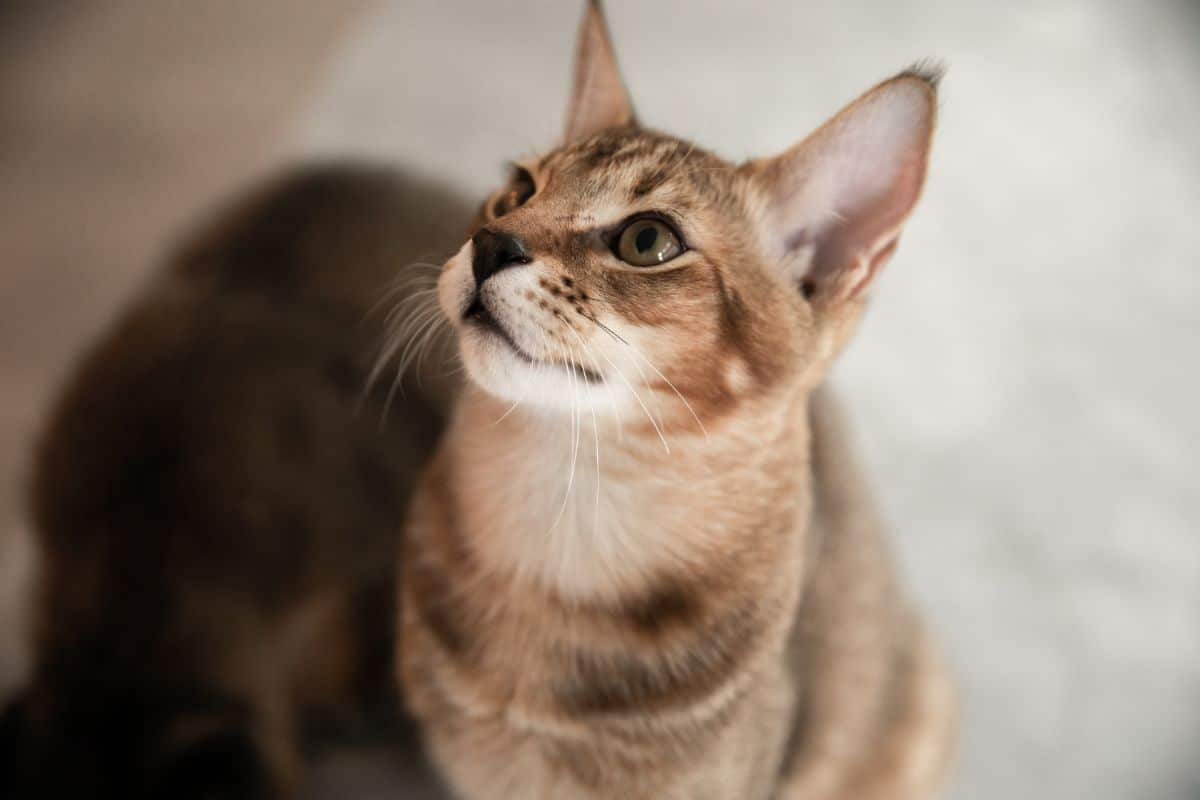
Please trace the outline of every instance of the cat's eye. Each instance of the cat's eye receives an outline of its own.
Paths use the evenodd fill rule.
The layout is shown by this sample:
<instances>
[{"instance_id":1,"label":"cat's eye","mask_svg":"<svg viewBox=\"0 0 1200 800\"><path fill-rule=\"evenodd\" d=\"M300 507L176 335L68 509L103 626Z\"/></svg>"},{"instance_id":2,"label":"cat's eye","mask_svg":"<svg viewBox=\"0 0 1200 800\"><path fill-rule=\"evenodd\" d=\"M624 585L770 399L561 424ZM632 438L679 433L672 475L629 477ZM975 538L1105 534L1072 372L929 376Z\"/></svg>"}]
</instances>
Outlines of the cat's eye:
<instances>
[{"instance_id":1,"label":"cat's eye","mask_svg":"<svg viewBox=\"0 0 1200 800\"><path fill-rule=\"evenodd\" d=\"M492 202L491 211L493 217L500 217L519 207L529 200L536 193L536 186L532 176L526 169L518 166L514 168L513 176L509 184Z\"/></svg>"},{"instance_id":2,"label":"cat's eye","mask_svg":"<svg viewBox=\"0 0 1200 800\"><path fill-rule=\"evenodd\" d=\"M684 251L680 238L668 224L657 218L643 218L632 221L619 233L614 249L616 255L623 261L631 265L645 267L658 265L674 259Z\"/></svg>"}]
</instances>

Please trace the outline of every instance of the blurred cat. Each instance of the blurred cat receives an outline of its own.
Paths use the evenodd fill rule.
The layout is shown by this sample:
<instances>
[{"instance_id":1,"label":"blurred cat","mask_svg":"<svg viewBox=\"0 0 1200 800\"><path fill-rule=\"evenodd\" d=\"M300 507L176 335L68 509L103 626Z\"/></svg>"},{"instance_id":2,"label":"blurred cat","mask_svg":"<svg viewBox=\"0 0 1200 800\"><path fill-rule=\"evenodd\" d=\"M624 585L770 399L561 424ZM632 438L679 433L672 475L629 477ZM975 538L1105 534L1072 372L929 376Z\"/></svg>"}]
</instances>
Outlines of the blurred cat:
<instances>
[{"instance_id":1,"label":"blurred cat","mask_svg":"<svg viewBox=\"0 0 1200 800\"><path fill-rule=\"evenodd\" d=\"M575 798L710 800L922 798L934 791L949 752L955 718L951 687L922 626L897 586L865 493L840 441L835 411L820 384L864 309L868 286L891 254L922 189L936 112L937 72L916 68L879 84L782 156L734 165L683 140L640 126L622 83L598 3L589 4L580 36L573 93L562 146L516 165L510 183L490 198L474 235L446 265L439 282L439 307L455 331L470 380L414 502L402 563L401 681L436 761L462 799Z\"/></svg>"},{"instance_id":2,"label":"blurred cat","mask_svg":"<svg viewBox=\"0 0 1200 800\"><path fill-rule=\"evenodd\" d=\"M410 372L384 420L390 377L362 394L389 322L373 309L386 297L404 311L404 298L435 273L405 270L414 259L443 258L474 213L444 186L366 166L330 165L290 173L244 199L199 231L84 357L51 414L37 453L30 510L44 564L35 601L35 676L4 719L6 797L279 797L297 791L309 734L361 708L382 709L390 703L394 621L394 556L414 478L438 437L453 381L440 364L418 386Z\"/></svg>"}]
</instances>

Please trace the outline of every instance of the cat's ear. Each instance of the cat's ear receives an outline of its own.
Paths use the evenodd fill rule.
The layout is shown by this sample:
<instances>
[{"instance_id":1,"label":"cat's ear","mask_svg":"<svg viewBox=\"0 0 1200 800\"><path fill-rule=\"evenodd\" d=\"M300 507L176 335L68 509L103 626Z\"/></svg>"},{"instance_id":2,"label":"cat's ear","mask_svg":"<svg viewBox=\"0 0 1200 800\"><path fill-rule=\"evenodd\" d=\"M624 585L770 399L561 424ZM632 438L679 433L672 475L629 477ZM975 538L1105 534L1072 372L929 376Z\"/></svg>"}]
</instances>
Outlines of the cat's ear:
<instances>
[{"instance_id":1,"label":"cat's ear","mask_svg":"<svg viewBox=\"0 0 1200 800\"><path fill-rule=\"evenodd\" d=\"M923 185L936 115L936 88L941 70L913 69L881 83L848 106L803 141L778 157L751 162L743 167L757 185L764 202L761 212L767 251L817 309L834 307L861 294L895 249L903 224L915 206Z\"/></svg>"},{"instance_id":2,"label":"cat's ear","mask_svg":"<svg viewBox=\"0 0 1200 800\"><path fill-rule=\"evenodd\" d=\"M588 137L604 129L634 124L635 118L634 111L619 70L604 15L598 0L588 0L578 37L572 90L565 127L564 142L568 143Z\"/></svg>"}]
</instances>

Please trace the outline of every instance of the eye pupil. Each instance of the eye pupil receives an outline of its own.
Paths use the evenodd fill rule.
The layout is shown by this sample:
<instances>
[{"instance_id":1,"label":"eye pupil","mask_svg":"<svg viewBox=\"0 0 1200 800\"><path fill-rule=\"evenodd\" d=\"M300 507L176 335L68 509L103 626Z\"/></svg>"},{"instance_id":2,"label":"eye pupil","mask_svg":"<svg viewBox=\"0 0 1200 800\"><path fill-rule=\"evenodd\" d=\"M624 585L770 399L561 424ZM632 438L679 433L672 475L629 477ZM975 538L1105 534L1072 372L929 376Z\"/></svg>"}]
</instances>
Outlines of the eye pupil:
<instances>
[{"instance_id":1,"label":"eye pupil","mask_svg":"<svg viewBox=\"0 0 1200 800\"><path fill-rule=\"evenodd\" d=\"M669 225L658 219L644 219L635 220L624 227L613 244L613 253L623 261L633 266L650 267L657 266L673 259L684 251L678 236Z\"/></svg>"},{"instance_id":2,"label":"eye pupil","mask_svg":"<svg viewBox=\"0 0 1200 800\"><path fill-rule=\"evenodd\" d=\"M635 246L639 253L643 253L647 252L654 246L658 239L658 231L652 226L648 226L636 234L635 241Z\"/></svg>"}]
</instances>

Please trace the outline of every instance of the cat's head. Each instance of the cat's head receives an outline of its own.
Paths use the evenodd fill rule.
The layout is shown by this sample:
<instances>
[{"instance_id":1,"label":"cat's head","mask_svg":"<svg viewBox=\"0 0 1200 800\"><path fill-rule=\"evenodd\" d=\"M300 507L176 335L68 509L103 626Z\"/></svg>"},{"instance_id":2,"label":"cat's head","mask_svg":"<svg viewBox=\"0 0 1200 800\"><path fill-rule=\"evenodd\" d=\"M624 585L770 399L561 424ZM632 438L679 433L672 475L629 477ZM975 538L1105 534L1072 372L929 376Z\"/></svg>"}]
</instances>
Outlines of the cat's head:
<instances>
[{"instance_id":1,"label":"cat's head","mask_svg":"<svg viewBox=\"0 0 1200 800\"><path fill-rule=\"evenodd\" d=\"M580 33L573 92L561 146L515 165L508 183L485 202L473 236L447 264L439 280L440 307L457 329L462 359L471 378L489 394L535 407L590 408L599 415L653 403L675 403L684 417L721 418L749 398L816 384L858 318L870 284L892 252L921 191L934 126L937 73L913 69L877 85L804 140L779 156L733 165L689 142L639 125L623 83L598 3L588 6Z\"/></svg>"}]
</instances>

